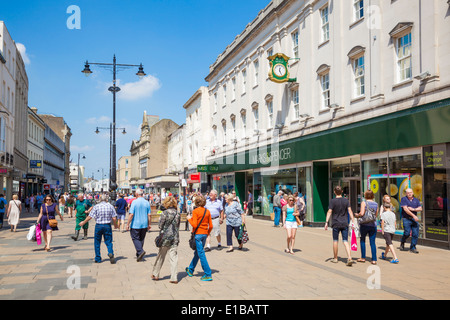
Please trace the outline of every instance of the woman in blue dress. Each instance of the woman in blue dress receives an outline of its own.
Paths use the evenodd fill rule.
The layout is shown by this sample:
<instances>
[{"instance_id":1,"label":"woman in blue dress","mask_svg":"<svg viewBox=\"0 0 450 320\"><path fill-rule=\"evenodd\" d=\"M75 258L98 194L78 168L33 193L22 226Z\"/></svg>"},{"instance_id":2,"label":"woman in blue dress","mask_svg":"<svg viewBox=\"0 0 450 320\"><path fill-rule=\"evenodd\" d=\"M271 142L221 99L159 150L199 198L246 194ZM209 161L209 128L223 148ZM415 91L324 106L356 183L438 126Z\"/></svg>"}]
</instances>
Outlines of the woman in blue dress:
<instances>
[{"instance_id":1,"label":"woman in blue dress","mask_svg":"<svg viewBox=\"0 0 450 320\"><path fill-rule=\"evenodd\" d=\"M63 222L63 218L59 210L58 205L54 200L51 195L46 195L44 199L44 204L41 206L40 213L36 222L40 224L40 228L42 232L45 244L44 250L48 252L51 251L50 246L51 241L52 237L52 231L59 230L57 226L52 228L49 224L49 219L55 219L57 213Z\"/></svg>"},{"instance_id":2,"label":"woman in blue dress","mask_svg":"<svg viewBox=\"0 0 450 320\"><path fill-rule=\"evenodd\" d=\"M241 225L245 223L245 214L241 207L241 206L238 202L234 200L234 195L229 194L226 199L227 203L225 207L226 230L227 240L227 244L230 248L225 252L230 252L234 251L233 246L232 240L232 236L233 230L237 239L238 237ZM238 239L239 246L239 250L242 250L244 244Z\"/></svg>"}]
</instances>

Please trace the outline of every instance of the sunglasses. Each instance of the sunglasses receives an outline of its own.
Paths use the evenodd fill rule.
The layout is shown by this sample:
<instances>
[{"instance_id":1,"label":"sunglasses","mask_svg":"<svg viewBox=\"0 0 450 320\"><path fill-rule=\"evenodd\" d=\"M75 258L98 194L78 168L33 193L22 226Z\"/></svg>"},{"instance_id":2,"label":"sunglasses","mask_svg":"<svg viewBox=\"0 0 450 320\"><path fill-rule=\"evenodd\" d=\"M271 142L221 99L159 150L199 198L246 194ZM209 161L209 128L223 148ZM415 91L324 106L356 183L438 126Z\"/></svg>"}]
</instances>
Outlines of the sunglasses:
<instances>
[{"instance_id":1,"label":"sunglasses","mask_svg":"<svg viewBox=\"0 0 450 320\"><path fill-rule=\"evenodd\" d=\"M52 201L52 199L48 198L46 199L44 200L46 201Z\"/></svg>"}]
</instances>

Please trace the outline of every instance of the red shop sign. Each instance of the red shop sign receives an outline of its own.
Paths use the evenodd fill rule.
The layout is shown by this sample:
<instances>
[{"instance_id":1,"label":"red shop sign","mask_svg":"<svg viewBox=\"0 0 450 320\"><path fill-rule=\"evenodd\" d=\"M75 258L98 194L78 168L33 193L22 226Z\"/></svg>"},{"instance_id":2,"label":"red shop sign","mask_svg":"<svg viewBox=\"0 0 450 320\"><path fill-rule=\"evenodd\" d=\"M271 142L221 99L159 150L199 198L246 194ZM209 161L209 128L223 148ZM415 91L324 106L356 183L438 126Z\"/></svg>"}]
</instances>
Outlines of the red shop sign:
<instances>
[{"instance_id":1,"label":"red shop sign","mask_svg":"<svg viewBox=\"0 0 450 320\"><path fill-rule=\"evenodd\" d=\"M190 174L190 179L191 181L200 182L200 173L196 173L194 174Z\"/></svg>"}]
</instances>

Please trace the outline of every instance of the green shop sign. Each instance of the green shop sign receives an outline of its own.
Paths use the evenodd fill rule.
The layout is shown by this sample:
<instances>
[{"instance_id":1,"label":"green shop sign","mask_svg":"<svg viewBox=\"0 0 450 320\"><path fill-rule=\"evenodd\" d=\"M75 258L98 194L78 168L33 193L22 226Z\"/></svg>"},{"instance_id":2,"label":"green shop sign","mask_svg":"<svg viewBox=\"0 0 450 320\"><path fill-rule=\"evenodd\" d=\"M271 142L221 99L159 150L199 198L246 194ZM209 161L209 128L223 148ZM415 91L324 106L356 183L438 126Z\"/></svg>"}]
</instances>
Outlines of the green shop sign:
<instances>
[{"instance_id":1,"label":"green shop sign","mask_svg":"<svg viewBox=\"0 0 450 320\"><path fill-rule=\"evenodd\" d=\"M201 172L212 173L219 172L219 165L198 165L197 168L197 172Z\"/></svg>"},{"instance_id":2,"label":"green shop sign","mask_svg":"<svg viewBox=\"0 0 450 320\"><path fill-rule=\"evenodd\" d=\"M215 158L209 166L217 165L217 170L208 172L218 173L239 171L251 169L274 167L302 162L343 157L358 154L365 154L390 150L394 150L445 143L450 142L450 132L448 128L448 119L450 119L450 99L443 100L366 120L287 140L229 155ZM424 168L440 168L447 157L444 150L434 148L433 150L425 150L424 159ZM378 133L375 140L373 134Z\"/></svg>"}]
</instances>

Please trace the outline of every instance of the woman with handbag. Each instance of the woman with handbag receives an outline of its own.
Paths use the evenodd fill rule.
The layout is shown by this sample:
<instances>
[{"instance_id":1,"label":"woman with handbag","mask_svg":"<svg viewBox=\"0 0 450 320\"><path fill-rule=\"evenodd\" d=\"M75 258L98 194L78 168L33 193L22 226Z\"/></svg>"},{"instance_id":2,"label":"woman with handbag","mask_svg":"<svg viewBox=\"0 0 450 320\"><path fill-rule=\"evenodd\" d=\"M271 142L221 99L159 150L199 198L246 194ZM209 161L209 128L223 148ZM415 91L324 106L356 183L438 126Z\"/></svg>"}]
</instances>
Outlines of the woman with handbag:
<instances>
[{"instance_id":1,"label":"woman with handbag","mask_svg":"<svg viewBox=\"0 0 450 320\"><path fill-rule=\"evenodd\" d=\"M40 224L40 229L42 232L45 244L44 250L48 252L51 251L50 246L51 241L52 237L52 231L59 230L57 226L56 215L57 213L60 217L61 221L63 221L63 218L59 210L58 205L54 200L51 195L46 195L44 199L44 204L41 206L40 213L36 222Z\"/></svg>"},{"instance_id":2,"label":"woman with handbag","mask_svg":"<svg viewBox=\"0 0 450 320\"><path fill-rule=\"evenodd\" d=\"M159 280L159 274L167 253L169 254L169 260L171 267L171 274L170 283L178 284L177 272L178 260L177 250L179 241L180 214L177 209L177 202L173 196L168 196L163 201L163 206L167 209L162 212L159 223L160 234L155 241L159 249L153 268L151 279L154 280Z\"/></svg>"},{"instance_id":3,"label":"woman with handbag","mask_svg":"<svg viewBox=\"0 0 450 320\"><path fill-rule=\"evenodd\" d=\"M12 198L14 199L10 201L10 202L7 209L7 214L8 222L11 227L11 232L16 232L16 229L20 219L20 214L22 210L21 201L18 200L18 195L14 194Z\"/></svg>"},{"instance_id":4,"label":"woman with handbag","mask_svg":"<svg viewBox=\"0 0 450 320\"><path fill-rule=\"evenodd\" d=\"M205 208L206 200L202 195L197 195L195 198L195 208L192 213L187 216L187 218L193 229L194 242L195 244L194 256L189 266L185 270L188 276L192 277L195 268L199 260L205 274L201 279L203 281L212 281L212 273L205 255L204 247L206 239L213 229L213 226L210 212Z\"/></svg>"},{"instance_id":5,"label":"woman with handbag","mask_svg":"<svg viewBox=\"0 0 450 320\"><path fill-rule=\"evenodd\" d=\"M238 238L240 230L241 225L245 223L245 213L237 202L233 200L232 194L229 194L226 199L227 203L225 207L226 232L227 238L227 244L229 248L226 252L234 252L232 241L232 236L233 230L237 239ZM239 250L242 250L243 246L242 240L238 239L239 246Z\"/></svg>"},{"instance_id":6,"label":"woman with handbag","mask_svg":"<svg viewBox=\"0 0 450 320\"><path fill-rule=\"evenodd\" d=\"M378 214L378 204L374 200L374 194L372 190L367 190L364 194L365 201L361 202L361 211L359 214L355 214L355 217L359 218L360 230L360 236L361 258L356 261L364 263L366 260L366 247L365 240L367 235L369 235L369 238L372 256L372 264L377 264L376 243L375 241L377 233L377 228L376 221Z\"/></svg>"},{"instance_id":7,"label":"woman with handbag","mask_svg":"<svg viewBox=\"0 0 450 320\"><path fill-rule=\"evenodd\" d=\"M298 226L298 223L296 219L299 215L297 207L295 204L295 199L293 195L287 197L287 204L282 208L283 218L283 225L286 230L287 234L287 247L285 250L286 253L294 254L293 248L295 243L295 238Z\"/></svg>"}]
</instances>

